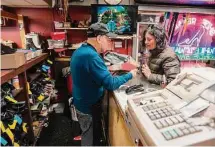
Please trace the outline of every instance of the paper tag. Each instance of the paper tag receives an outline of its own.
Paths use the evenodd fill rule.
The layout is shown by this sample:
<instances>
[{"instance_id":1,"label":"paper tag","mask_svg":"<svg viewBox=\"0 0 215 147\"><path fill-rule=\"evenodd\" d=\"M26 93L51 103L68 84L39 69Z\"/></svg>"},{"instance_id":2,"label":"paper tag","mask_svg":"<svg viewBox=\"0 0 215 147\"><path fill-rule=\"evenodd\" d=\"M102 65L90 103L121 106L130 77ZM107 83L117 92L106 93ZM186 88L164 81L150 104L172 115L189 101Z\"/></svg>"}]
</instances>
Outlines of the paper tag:
<instances>
[{"instance_id":1,"label":"paper tag","mask_svg":"<svg viewBox=\"0 0 215 147\"><path fill-rule=\"evenodd\" d=\"M17 101L9 96L4 97L11 102L16 103L17 103Z\"/></svg>"},{"instance_id":2,"label":"paper tag","mask_svg":"<svg viewBox=\"0 0 215 147\"><path fill-rule=\"evenodd\" d=\"M37 99L40 101L43 101L45 97L43 97L45 96L41 94Z\"/></svg>"},{"instance_id":3,"label":"paper tag","mask_svg":"<svg viewBox=\"0 0 215 147\"><path fill-rule=\"evenodd\" d=\"M77 116L76 110L74 105L71 105L70 108L71 113L72 117L73 122L74 121L78 121Z\"/></svg>"},{"instance_id":4,"label":"paper tag","mask_svg":"<svg viewBox=\"0 0 215 147\"><path fill-rule=\"evenodd\" d=\"M7 135L8 135L12 142L13 144L14 140L14 136L10 129L8 127L6 130Z\"/></svg>"},{"instance_id":5,"label":"paper tag","mask_svg":"<svg viewBox=\"0 0 215 147\"><path fill-rule=\"evenodd\" d=\"M0 121L0 125L1 131L3 134L6 130L2 121Z\"/></svg>"}]
</instances>

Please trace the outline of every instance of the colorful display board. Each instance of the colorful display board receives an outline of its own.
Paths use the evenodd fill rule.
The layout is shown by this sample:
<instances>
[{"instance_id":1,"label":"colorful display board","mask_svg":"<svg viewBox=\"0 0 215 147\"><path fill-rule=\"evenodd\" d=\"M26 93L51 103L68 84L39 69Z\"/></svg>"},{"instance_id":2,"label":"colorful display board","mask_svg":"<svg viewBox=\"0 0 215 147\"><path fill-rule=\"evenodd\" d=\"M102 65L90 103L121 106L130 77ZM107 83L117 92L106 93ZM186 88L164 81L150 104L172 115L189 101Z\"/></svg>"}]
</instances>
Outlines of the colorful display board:
<instances>
[{"instance_id":1,"label":"colorful display board","mask_svg":"<svg viewBox=\"0 0 215 147\"><path fill-rule=\"evenodd\" d=\"M201 6L207 6L211 7L215 6L215 1L213 0L135 0L135 2L140 3L147 3L162 4L166 4L181 5L186 5Z\"/></svg>"},{"instance_id":2,"label":"colorful display board","mask_svg":"<svg viewBox=\"0 0 215 147\"><path fill-rule=\"evenodd\" d=\"M171 42L170 45L175 51L179 58L183 60L215 60L215 15L194 14L187 14L185 17L185 14L179 14L179 16L174 30L174 34Z\"/></svg>"},{"instance_id":3,"label":"colorful display board","mask_svg":"<svg viewBox=\"0 0 215 147\"><path fill-rule=\"evenodd\" d=\"M110 32L113 32L119 34L131 34L136 31L136 24L137 10L137 6L118 5L92 5L92 22L101 22L105 24L107 24L107 26Z\"/></svg>"}]
</instances>

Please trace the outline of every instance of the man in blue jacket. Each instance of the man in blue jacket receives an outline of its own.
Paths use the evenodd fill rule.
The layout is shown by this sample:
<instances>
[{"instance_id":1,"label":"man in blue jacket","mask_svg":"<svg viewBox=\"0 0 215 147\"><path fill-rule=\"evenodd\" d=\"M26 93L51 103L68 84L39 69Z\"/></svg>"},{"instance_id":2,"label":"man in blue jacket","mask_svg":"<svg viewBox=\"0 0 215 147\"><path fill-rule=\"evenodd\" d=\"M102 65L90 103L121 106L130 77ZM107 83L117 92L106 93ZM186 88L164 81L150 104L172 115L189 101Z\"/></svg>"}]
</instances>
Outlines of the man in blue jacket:
<instances>
[{"instance_id":1,"label":"man in blue jacket","mask_svg":"<svg viewBox=\"0 0 215 147\"><path fill-rule=\"evenodd\" d=\"M82 132L82 138L81 145L86 146L99 145L99 143L101 132L97 132L100 130L93 131L97 128L101 127L101 102L104 93L104 89L115 90L119 88L120 86L136 76L137 70L134 70L124 75L118 76L113 77L107 68L100 54L105 52L106 50L110 50L112 43L110 37L116 37L116 34L110 33L107 28L105 24L99 23L95 23L90 26L87 32L88 38L86 43L82 44L82 46L75 51L72 56L70 65L73 82L73 104L76 108L77 116Z\"/></svg>"}]
</instances>

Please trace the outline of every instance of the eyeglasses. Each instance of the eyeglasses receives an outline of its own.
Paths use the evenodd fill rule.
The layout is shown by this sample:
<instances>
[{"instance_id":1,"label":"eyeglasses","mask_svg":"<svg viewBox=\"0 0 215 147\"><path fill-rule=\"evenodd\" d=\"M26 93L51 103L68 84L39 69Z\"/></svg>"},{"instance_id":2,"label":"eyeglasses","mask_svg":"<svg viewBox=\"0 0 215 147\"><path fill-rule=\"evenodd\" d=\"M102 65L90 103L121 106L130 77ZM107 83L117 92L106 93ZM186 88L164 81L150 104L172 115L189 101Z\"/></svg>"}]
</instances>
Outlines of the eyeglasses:
<instances>
[{"instance_id":1,"label":"eyeglasses","mask_svg":"<svg viewBox=\"0 0 215 147\"><path fill-rule=\"evenodd\" d=\"M111 42L112 40L112 39L105 35L102 36L106 36L104 37L108 40L107 41Z\"/></svg>"}]
</instances>

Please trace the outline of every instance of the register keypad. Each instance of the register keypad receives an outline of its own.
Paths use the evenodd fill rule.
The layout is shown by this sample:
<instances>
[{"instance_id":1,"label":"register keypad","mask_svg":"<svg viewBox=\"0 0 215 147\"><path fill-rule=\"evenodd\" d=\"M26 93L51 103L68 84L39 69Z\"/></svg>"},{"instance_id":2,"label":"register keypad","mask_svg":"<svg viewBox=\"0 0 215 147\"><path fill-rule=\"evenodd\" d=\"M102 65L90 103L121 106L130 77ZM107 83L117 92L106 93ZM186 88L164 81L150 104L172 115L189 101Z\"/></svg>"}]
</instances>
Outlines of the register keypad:
<instances>
[{"instance_id":1,"label":"register keypad","mask_svg":"<svg viewBox=\"0 0 215 147\"><path fill-rule=\"evenodd\" d=\"M182 114L180 114L180 111L176 110L170 105L166 102L165 101L163 102L157 103L143 106L142 108L153 122L157 129L161 130L161 134L163 135L166 140L170 140L181 137L191 134L201 131L199 129L189 125L185 125L178 127L177 125L175 128L171 128L167 130L164 131L160 129L162 129L179 124L185 122L184 118Z\"/></svg>"},{"instance_id":2,"label":"register keypad","mask_svg":"<svg viewBox=\"0 0 215 147\"><path fill-rule=\"evenodd\" d=\"M159 103L147 105L148 106L143 106L143 109L145 112L148 111L160 108L164 107L168 105L167 102L159 102Z\"/></svg>"},{"instance_id":3,"label":"register keypad","mask_svg":"<svg viewBox=\"0 0 215 147\"><path fill-rule=\"evenodd\" d=\"M175 115L180 113L179 111L175 110L171 107L167 107L169 108L162 108L154 110L152 110L146 113L152 121L153 120L154 120L167 117ZM177 121L180 121L175 118L174 117L172 121L175 123L179 122Z\"/></svg>"},{"instance_id":4,"label":"register keypad","mask_svg":"<svg viewBox=\"0 0 215 147\"><path fill-rule=\"evenodd\" d=\"M196 133L201 131L201 130L192 126L187 126L189 127L185 126L182 126L184 127L180 127L172 129L171 129L164 131L161 132L165 139L167 140L171 140L176 138L185 136L191 134Z\"/></svg>"}]
</instances>

